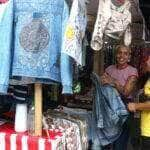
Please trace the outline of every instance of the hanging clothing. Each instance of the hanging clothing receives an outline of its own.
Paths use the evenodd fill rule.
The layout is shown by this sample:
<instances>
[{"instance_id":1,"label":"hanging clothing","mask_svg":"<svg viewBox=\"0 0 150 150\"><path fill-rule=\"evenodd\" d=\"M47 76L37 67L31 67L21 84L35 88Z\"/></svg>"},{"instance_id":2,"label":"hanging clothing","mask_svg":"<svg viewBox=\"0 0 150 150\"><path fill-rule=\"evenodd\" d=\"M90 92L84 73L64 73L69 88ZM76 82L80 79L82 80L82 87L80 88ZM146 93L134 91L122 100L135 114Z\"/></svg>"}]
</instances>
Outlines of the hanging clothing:
<instances>
[{"instance_id":1,"label":"hanging clothing","mask_svg":"<svg viewBox=\"0 0 150 150\"><path fill-rule=\"evenodd\" d=\"M70 15L65 32L65 35L63 45L63 53L64 53L72 57L77 63L77 64L82 65L82 41L84 37L85 33L85 31L87 23L86 5L86 0L74 0L72 4Z\"/></svg>"},{"instance_id":2,"label":"hanging clothing","mask_svg":"<svg viewBox=\"0 0 150 150\"><path fill-rule=\"evenodd\" d=\"M0 36L0 41L1 39L0 46L0 67L1 65L0 72L0 93L7 93L7 91L9 83L10 68L11 60L11 47L12 33L13 17L13 0L6 2L7 6L5 10L1 15L2 15L0 22L0 31L1 29Z\"/></svg>"},{"instance_id":3,"label":"hanging clothing","mask_svg":"<svg viewBox=\"0 0 150 150\"><path fill-rule=\"evenodd\" d=\"M99 50L102 48L103 44L103 36L104 34L115 39L120 39L121 35L122 37L125 31L126 31L128 27L131 22L131 18L130 5L131 5L129 0L125 0L124 2L120 3L116 0L100 0L99 2L99 6L98 10L97 17L95 25L92 39L91 43L91 47L95 50ZM126 43L128 43L127 39L126 38ZM128 33L129 32L125 33L128 34Z\"/></svg>"},{"instance_id":4,"label":"hanging clothing","mask_svg":"<svg viewBox=\"0 0 150 150\"><path fill-rule=\"evenodd\" d=\"M128 111L127 111L125 106L121 99L119 94L116 89L112 87L109 85L102 86L99 79L98 74L97 76L94 72L92 75L92 79L95 89L94 95L93 112L93 141L96 141L100 143L98 144L104 146L114 142L120 135L122 130L122 126L123 124L126 120L128 115Z\"/></svg>"},{"instance_id":5,"label":"hanging clothing","mask_svg":"<svg viewBox=\"0 0 150 150\"><path fill-rule=\"evenodd\" d=\"M63 86L63 93L72 93L72 61L70 57L62 52L63 51L62 42L64 39L64 33L67 21L69 16L69 12L68 7L65 0L39 0L38 2L35 0L30 1L22 0L9 0L9 4L5 10L2 20L0 22L0 30L1 28L0 37L0 66L2 66L0 69L0 92L6 94L10 76L19 76L36 78L45 79L49 79L57 82L61 82Z\"/></svg>"}]
</instances>

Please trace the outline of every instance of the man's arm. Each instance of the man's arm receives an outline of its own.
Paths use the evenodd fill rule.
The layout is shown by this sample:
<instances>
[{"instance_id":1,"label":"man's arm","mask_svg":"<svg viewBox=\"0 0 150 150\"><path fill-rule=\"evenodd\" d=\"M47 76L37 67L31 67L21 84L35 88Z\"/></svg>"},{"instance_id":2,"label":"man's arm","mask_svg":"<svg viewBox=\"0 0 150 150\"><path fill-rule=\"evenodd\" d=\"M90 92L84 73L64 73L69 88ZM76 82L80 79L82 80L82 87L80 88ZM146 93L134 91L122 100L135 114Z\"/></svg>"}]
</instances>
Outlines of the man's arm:
<instances>
[{"instance_id":1,"label":"man's arm","mask_svg":"<svg viewBox=\"0 0 150 150\"><path fill-rule=\"evenodd\" d=\"M140 111L144 111L149 110L150 112L150 101L142 103L129 103L128 106L129 111L133 112Z\"/></svg>"}]
</instances>

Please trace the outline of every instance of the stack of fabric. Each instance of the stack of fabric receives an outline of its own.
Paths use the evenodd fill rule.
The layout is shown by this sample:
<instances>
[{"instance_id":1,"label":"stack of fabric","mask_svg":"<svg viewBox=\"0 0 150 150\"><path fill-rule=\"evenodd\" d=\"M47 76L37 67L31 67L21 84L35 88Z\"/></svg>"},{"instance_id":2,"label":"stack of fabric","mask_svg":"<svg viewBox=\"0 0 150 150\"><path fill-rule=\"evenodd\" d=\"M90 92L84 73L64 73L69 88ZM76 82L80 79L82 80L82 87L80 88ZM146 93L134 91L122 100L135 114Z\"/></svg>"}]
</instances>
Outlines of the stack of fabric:
<instances>
[{"instance_id":1,"label":"stack of fabric","mask_svg":"<svg viewBox=\"0 0 150 150\"><path fill-rule=\"evenodd\" d=\"M65 134L65 138L66 148L68 150L87 150L88 146L87 129L87 124L86 120L81 117L67 113L52 110L48 110L44 115L45 115L46 121L50 129L59 129Z\"/></svg>"}]
</instances>

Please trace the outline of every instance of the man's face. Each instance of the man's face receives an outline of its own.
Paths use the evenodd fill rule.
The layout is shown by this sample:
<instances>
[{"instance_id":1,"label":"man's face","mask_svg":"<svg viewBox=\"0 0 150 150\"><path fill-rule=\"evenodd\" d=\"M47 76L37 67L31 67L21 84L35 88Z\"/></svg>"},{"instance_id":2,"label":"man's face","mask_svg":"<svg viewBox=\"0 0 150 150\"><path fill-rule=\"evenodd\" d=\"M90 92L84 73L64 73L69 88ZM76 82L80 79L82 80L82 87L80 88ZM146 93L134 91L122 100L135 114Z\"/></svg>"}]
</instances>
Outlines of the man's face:
<instances>
[{"instance_id":1,"label":"man's face","mask_svg":"<svg viewBox=\"0 0 150 150\"><path fill-rule=\"evenodd\" d=\"M129 49L127 49L123 47L119 48L121 49L118 49L116 56L116 58L118 65L123 65L127 64L129 59L130 59L130 54L128 50Z\"/></svg>"}]
</instances>

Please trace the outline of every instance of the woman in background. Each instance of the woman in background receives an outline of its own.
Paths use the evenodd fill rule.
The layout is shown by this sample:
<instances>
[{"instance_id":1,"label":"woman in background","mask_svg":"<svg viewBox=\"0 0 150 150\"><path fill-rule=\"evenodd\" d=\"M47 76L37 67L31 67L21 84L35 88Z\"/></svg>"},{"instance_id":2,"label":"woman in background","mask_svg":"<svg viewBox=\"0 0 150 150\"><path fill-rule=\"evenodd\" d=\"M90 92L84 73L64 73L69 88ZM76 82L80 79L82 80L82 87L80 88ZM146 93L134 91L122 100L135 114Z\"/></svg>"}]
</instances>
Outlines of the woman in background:
<instances>
[{"instance_id":1,"label":"woman in background","mask_svg":"<svg viewBox=\"0 0 150 150\"><path fill-rule=\"evenodd\" d=\"M102 82L102 84L110 84L116 88L120 94L125 104L126 104L132 100L133 96L133 92L134 92L138 76L138 74L137 69L128 64L130 62L131 52L130 48L124 45L118 45L116 49L116 64L114 65L112 65L107 68L106 68L105 72L101 78ZM126 121L123 126L123 130L119 138L114 142L113 146L113 150L127 150L127 146L129 135L129 126L128 121Z\"/></svg>"}]
</instances>

